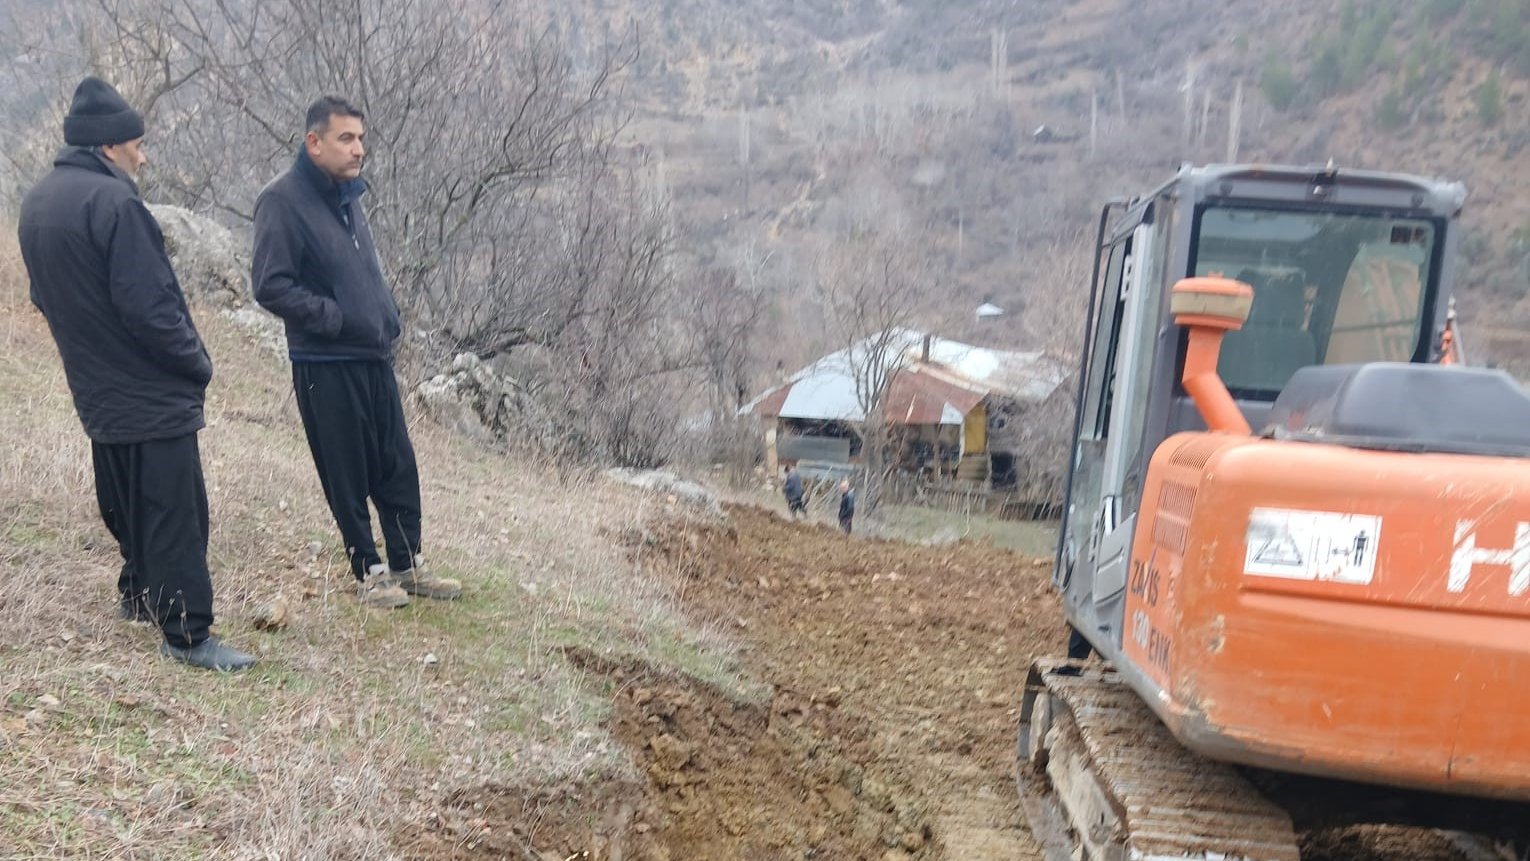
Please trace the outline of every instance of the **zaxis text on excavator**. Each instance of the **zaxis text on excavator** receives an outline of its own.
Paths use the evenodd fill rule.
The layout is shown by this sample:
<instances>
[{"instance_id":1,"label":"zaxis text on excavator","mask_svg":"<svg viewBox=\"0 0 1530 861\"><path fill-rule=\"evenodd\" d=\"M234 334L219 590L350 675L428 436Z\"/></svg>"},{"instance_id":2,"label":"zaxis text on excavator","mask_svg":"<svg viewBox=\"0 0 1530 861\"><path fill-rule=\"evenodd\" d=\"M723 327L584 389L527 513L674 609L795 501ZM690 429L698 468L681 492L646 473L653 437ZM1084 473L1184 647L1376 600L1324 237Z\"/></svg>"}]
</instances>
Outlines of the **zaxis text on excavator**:
<instances>
[{"instance_id":1,"label":"zaxis text on excavator","mask_svg":"<svg viewBox=\"0 0 1530 861\"><path fill-rule=\"evenodd\" d=\"M1054 574L1073 635L1069 657L1038 661L1025 687L1017 765L1027 811L1051 858L1296 860L1305 830L1360 823L1402 824L1474 833L1526 854L1530 841L1530 398L1508 374L1453 362L1450 292L1463 186L1405 175L1326 168L1190 166L1150 194L1105 206L1100 219L1063 520Z\"/></svg>"}]
</instances>

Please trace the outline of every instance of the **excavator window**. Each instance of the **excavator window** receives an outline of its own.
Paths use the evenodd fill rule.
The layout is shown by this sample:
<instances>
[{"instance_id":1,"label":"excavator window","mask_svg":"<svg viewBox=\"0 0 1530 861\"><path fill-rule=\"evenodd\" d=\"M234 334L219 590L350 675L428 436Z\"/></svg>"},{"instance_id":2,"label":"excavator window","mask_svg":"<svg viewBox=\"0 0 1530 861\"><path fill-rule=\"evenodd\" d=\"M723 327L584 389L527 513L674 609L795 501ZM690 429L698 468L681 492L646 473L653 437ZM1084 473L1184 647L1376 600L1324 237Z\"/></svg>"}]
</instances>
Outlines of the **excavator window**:
<instances>
[{"instance_id":1,"label":"excavator window","mask_svg":"<svg viewBox=\"0 0 1530 861\"><path fill-rule=\"evenodd\" d=\"M1106 437L1114 404L1116 363L1116 352L1119 345L1123 309L1120 302L1122 284L1125 277L1125 263L1130 251L1130 240L1123 240L1110 248L1105 270L1101 302L1099 308L1092 349L1090 397L1086 407L1087 420L1083 429L1087 439L1102 440Z\"/></svg>"},{"instance_id":2,"label":"excavator window","mask_svg":"<svg viewBox=\"0 0 1530 861\"><path fill-rule=\"evenodd\" d=\"M1298 368L1310 365L1420 360L1427 351L1425 319L1434 290L1434 262L1440 229L1430 220L1372 212L1278 210L1219 205L1206 207L1200 213L1191 270L1198 275L1220 274L1250 283L1256 293L1247 323L1225 339L1218 370L1229 388L1242 399L1272 400Z\"/></svg>"}]
</instances>

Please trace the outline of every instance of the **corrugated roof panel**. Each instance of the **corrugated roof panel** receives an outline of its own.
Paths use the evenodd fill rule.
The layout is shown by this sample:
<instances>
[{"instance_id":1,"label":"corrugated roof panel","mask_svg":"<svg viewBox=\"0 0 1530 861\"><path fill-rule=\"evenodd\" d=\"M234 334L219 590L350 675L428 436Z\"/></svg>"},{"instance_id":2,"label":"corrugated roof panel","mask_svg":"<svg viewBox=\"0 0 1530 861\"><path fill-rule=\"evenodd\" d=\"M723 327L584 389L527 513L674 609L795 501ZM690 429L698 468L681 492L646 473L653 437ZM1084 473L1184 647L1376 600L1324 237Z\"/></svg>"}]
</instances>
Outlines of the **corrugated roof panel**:
<instances>
[{"instance_id":1,"label":"corrugated roof panel","mask_svg":"<svg viewBox=\"0 0 1530 861\"><path fill-rule=\"evenodd\" d=\"M896 376L886 404L890 421L911 424L959 424L964 415L991 393L1037 402L1050 396L1068 375L1067 367L1040 352L1016 352L995 350L930 336L928 363L924 362L925 334L907 329L893 332L892 347L884 361L908 365ZM856 390L854 370L873 348L870 338L846 350L834 352L795 373L788 383L764 393L740 411L808 420L859 422L865 418Z\"/></svg>"}]
</instances>

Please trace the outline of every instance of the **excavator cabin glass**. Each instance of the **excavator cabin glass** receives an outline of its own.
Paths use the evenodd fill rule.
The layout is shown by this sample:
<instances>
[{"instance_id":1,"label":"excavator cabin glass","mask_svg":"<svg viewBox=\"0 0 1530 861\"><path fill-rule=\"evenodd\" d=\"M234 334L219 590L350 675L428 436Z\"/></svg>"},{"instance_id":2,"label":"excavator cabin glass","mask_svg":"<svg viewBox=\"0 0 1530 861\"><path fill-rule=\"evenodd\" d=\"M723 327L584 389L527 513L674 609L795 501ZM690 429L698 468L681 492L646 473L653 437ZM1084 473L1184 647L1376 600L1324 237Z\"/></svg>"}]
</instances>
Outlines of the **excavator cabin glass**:
<instances>
[{"instance_id":1,"label":"excavator cabin glass","mask_svg":"<svg viewBox=\"0 0 1530 861\"><path fill-rule=\"evenodd\" d=\"M1432 220L1375 213L1320 212L1214 205L1201 208L1193 241L1191 271L1196 275L1220 274L1250 284L1256 293L1249 317L1242 329L1227 334L1217 369L1228 387L1241 400L1272 400L1296 370L1304 366L1389 361L1421 361L1429 350L1427 319L1438 275L1434 265L1443 228Z\"/></svg>"}]
</instances>

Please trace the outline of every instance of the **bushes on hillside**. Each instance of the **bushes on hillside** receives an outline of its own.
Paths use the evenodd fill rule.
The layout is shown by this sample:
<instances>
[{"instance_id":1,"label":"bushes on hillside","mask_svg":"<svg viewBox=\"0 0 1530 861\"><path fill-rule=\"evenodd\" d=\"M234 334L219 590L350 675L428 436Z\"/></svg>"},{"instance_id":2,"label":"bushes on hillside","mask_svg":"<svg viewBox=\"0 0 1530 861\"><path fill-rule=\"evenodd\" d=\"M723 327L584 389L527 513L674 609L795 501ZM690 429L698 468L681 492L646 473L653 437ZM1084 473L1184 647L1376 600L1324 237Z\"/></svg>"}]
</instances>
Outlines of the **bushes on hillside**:
<instances>
[{"instance_id":1,"label":"bushes on hillside","mask_svg":"<svg viewBox=\"0 0 1530 861\"><path fill-rule=\"evenodd\" d=\"M1503 115L1504 105L1503 87L1499 73L1495 68L1474 91L1473 96L1479 117L1486 126L1496 125Z\"/></svg>"}]
</instances>

